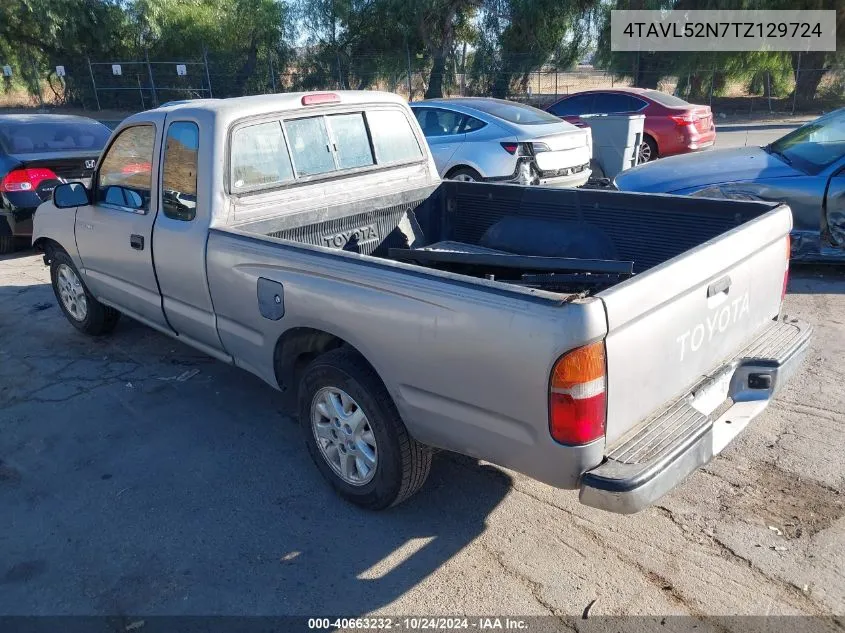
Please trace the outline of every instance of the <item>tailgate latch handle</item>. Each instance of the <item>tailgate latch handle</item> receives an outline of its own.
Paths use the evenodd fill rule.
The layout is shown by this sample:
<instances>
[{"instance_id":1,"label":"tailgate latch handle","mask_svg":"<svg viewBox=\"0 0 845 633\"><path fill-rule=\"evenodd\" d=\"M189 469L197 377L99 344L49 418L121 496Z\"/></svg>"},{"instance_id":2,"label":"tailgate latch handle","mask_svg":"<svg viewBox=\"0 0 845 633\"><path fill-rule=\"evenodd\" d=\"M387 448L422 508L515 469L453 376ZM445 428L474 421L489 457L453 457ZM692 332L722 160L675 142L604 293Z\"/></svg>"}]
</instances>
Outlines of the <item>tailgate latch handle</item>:
<instances>
[{"instance_id":1,"label":"tailgate latch handle","mask_svg":"<svg viewBox=\"0 0 845 633\"><path fill-rule=\"evenodd\" d=\"M726 276L708 285L707 296L708 299L721 293L728 293L732 282L730 276Z\"/></svg>"}]
</instances>

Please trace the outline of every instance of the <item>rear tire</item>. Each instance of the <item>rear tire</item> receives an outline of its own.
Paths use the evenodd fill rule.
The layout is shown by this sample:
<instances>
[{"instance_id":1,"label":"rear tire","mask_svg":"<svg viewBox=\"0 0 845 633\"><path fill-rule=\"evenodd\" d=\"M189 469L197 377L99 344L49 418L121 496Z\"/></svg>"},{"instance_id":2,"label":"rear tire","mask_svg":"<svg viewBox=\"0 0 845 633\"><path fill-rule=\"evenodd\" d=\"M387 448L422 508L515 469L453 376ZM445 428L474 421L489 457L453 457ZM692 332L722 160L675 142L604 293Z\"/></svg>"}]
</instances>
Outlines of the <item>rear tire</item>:
<instances>
[{"instance_id":1,"label":"rear tire","mask_svg":"<svg viewBox=\"0 0 845 633\"><path fill-rule=\"evenodd\" d=\"M446 178L448 179L469 182L482 182L483 178L479 172L469 167L460 167L452 170L447 174Z\"/></svg>"},{"instance_id":2,"label":"rear tire","mask_svg":"<svg viewBox=\"0 0 845 633\"><path fill-rule=\"evenodd\" d=\"M656 142L650 135L645 135L638 151L638 164L644 164L656 160L659 156Z\"/></svg>"},{"instance_id":3,"label":"rear tire","mask_svg":"<svg viewBox=\"0 0 845 633\"><path fill-rule=\"evenodd\" d=\"M14 252L16 245L16 241L14 236L0 236L0 255L8 254Z\"/></svg>"},{"instance_id":4,"label":"rear tire","mask_svg":"<svg viewBox=\"0 0 845 633\"><path fill-rule=\"evenodd\" d=\"M107 334L113 331L120 317L120 312L97 301L85 286L79 273L68 254L63 250L54 247L49 253L51 279L53 290L62 311L70 323L79 330L89 335L96 336Z\"/></svg>"},{"instance_id":5,"label":"rear tire","mask_svg":"<svg viewBox=\"0 0 845 633\"><path fill-rule=\"evenodd\" d=\"M366 509L381 510L398 504L415 494L423 485L430 471L432 452L430 448L414 440L409 434L389 394L379 377L364 359L351 348L342 347L321 355L310 363L304 371L299 388L299 422L308 451L321 473L339 495L351 502Z\"/></svg>"}]
</instances>

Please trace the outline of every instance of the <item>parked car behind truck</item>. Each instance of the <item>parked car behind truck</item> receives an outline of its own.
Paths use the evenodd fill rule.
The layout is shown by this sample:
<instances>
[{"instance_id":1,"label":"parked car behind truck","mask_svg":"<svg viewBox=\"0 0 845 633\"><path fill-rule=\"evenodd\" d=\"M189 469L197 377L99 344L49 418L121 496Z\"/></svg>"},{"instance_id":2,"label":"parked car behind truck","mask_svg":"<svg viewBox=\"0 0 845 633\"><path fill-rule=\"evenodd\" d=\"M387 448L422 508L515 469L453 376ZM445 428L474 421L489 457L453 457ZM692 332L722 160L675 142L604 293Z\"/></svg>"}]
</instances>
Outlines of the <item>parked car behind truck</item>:
<instances>
[{"instance_id":1,"label":"parked car behind truck","mask_svg":"<svg viewBox=\"0 0 845 633\"><path fill-rule=\"evenodd\" d=\"M638 153L638 164L644 164L662 157L695 152L710 148L715 144L716 130L710 106L691 104L678 97L655 90L630 87L625 88L585 91L565 96L548 107L547 111L567 121L576 120L582 115L609 114L645 114L643 140Z\"/></svg>"},{"instance_id":2,"label":"parked car behind truck","mask_svg":"<svg viewBox=\"0 0 845 633\"><path fill-rule=\"evenodd\" d=\"M71 180L84 180L91 177L96 159L109 137L110 130L99 122L83 117L41 114L29 115L0 115L0 254L12 252L18 244L30 244L32 232L32 215L39 204L51 198L53 189L57 184Z\"/></svg>"},{"instance_id":3,"label":"parked car behind truck","mask_svg":"<svg viewBox=\"0 0 845 633\"><path fill-rule=\"evenodd\" d=\"M386 508L415 494L428 475L433 446L492 461L558 487L580 489L581 502L613 512L633 512L649 505L724 448L769 402L800 362L812 329L804 322L778 319L787 272L790 209L776 204L441 181L420 129L407 105L397 96L372 91L275 95L190 103L138 113L118 126L98 164L90 189L80 184L61 185L35 215L34 245L44 250L58 302L72 326L93 336L109 333L123 314L260 377L276 389L299 420L305 444L321 472L340 495L366 508ZM150 164L147 175L125 166Z\"/></svg>"},{"instance_id":4,"label":"parked car behind truck","mask_svg":"<svg viewBox=\"0 0 845 633\"><path fill-rule=\"evenodd\" d=\"M619 190L750 200L760 200L787 203L793 212L792 257L800 261L845 262L845 107L806 124L763 147L756 146L718 150L701 155L679 157L627 171L616 177L615 185Z\"/></svg>"},{"instance_id":5,"label":"parked car behind truck","mask_svg":"<svg viewBox=\"0 0 845 633\"><path fill-rule=\"evenodd\" d=\"M433 99L412 103L411 107L421 126L441 177L456 180L575 187L585 184L591 175L592 142L590 128L584 125L575 126L528 105L493 98L454 98L450 99Z\"/></svg>"}]
</instances>

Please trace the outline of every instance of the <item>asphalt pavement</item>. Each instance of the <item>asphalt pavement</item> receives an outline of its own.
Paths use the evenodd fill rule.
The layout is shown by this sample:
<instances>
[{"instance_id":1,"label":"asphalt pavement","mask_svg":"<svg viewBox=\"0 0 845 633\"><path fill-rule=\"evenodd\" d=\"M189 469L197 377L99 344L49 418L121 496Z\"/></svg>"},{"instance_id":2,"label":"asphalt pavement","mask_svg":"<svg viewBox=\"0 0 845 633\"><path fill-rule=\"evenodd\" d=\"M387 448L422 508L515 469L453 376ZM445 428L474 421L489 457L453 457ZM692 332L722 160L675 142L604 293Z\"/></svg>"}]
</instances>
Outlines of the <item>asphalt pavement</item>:
<instances>
[{"instance_id":1,"label":"asphalt pavement","mask_svg":"<svg viewBox=\"0 0 845 633\"><path fill-rule=\"evenodd\" d=\"M736 123L720 124L717 119L717 138L715 146L716 149L750 146L761 146L766 145L785 135L798 127L798 123L787 121L782 122Z\"/></svg>"},{"instance_id":2,"label":"asphalt pavement","mask_svg":"<svg viewBox=\"0 0 845 633\"><path fill-rule=\"evenodd\" d=\"M814 324L817 330L807 362L783 394L730 447L654 507L633 516L618 516L581 506L575 492L554 489L508 470L445 452L437 455L429 481L416 497L392 510L373 514L347 504L332 493L310 461L295 424L280 413L278 394L250 374L212 359L126 318L109 337L90 339L69 326L59 309L40 257L25 253L0 260L0 614L152 614L301 615L418 614L623 615L828 614L845 612L845 389L845 275L841 269L803 268L794 272L784 310Z\"/></svg>"}]
</instances>

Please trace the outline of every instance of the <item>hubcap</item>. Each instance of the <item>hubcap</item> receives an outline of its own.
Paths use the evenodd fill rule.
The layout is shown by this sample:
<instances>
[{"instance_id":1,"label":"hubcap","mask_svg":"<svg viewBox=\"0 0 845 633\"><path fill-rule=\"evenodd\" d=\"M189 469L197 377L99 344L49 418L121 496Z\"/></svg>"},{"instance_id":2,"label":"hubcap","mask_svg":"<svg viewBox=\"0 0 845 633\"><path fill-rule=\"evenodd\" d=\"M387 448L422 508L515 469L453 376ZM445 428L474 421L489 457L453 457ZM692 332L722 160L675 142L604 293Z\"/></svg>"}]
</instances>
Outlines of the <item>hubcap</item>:
<instances>
[{"instance_id":1,"label":"hubcap","mask_svg":"<svg viewBox=\"0 0 845 633\"><path fill-rule=\"evenodd\" d=\"M369 482L375 474L377 465L378 455L375 437L365 412L352 397L342 390L334 387L324 387L317 392L312 401L311 410L312 430L317 444L323 457L337 475L345 482L355 486L362 486Z\"/></svg>"},{"instance_id":2,"label":"hubcap","mask_svg":"<svg viewBox=\"0 0 845 633\"><path fill-rule=\"evenodd\" d=\"M61 300L65 308L74 320L79 321L83 321L87 315L87 300L84 288L80 280L72 268L65 264L60 264L57 273L57 279L56 283Z\"/></svg>"},{"instance_id":3,"label":"hubcap","mask_svg":"<svg viewBox=\"0 0 845 633\"><path fill-rule=\"evenodd\" d=\"M639 150L639 154L638 163L646 163L650 161L652 157L652 152L650 146L647 142L642 142Z\"/></svg>"},{"instance_id":4,"label":"hubcap","mask_svg":"<svg viewBox=\"0 0 845 633\"><path fill-rule=\"evenodd\" d=\"M475 180L471 175L464 173L454 175L453 180L467 182L475 182Z\"/></svg>"}]
</instances>

